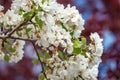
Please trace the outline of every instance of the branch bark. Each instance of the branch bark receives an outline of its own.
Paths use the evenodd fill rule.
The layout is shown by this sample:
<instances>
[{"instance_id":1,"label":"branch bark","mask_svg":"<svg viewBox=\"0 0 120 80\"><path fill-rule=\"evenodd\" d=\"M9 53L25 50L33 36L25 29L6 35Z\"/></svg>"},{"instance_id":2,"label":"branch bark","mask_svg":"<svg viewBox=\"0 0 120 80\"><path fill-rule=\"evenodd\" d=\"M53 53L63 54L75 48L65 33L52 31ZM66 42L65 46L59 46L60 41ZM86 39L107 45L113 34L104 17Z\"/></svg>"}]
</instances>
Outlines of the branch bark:
<instances>
[{"instance_id":1,"label":"branch bark","mask_svg":"<svg viewBox=\"0 0 120 80\"><path fill-rule=\"evenodd\" d=\"M33 41L32 44L37 55L37 56L42 68L42 72L47 80L48 80L46 75L45 72L44 66L42 61L40 57L39 58L39 54L36 47L35 48L35 43Z\"/></svg>"}]
</instances>

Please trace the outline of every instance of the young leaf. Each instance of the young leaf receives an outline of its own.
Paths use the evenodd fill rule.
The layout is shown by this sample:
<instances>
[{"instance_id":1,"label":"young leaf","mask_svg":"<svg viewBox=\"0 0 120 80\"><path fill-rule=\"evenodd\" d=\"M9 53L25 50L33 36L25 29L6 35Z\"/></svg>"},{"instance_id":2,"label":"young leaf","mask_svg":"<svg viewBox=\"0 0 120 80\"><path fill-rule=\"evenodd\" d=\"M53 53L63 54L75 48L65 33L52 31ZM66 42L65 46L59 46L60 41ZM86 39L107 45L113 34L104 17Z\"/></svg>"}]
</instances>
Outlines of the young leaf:
<instances>
[{"instance_id":1,"label":"young leaf","mask_svg":"<svg viewBox=\"0 0 120 80\"><path fill-rule=\"evenodd\" d=\"M49 67L48 66L44 66L44 69L45 71L49 69Z\"/></svg>"},{"instance_id":2,"label":"young leaf","mask_svg":"<svg viewBox=\"0 0 120 80\"><path fill-rule=\"evenodd\" d=\"M64 24L61 22L61 24L62 28L66 30L67 31L68 31Z\"/></svg>"},{"instance_id":3,"label":"young leaf","mask_svg":"<svg viewBox=\"0 0 120 80\"><path fill-rule=\"evenodd\" d=\"M46 58L51 58L50 54L46 52L45 55Z\"/></svg>"},{"instance_id":4,"label":"young leaf","mask_svg":"<svg viewBox=\"0 0 120 80\"><path fill-rule=\"evenodd\" d=\"M8 48L9 52L13 53L13 52L17 51L13 48L9 48L9 50Z\"/></svg>"},{"instance_id":5,"label":"young leaf","mask_svg":"<svg viewBox=\"0 0 120 80\"><path fill-rule=\"evenodd\" d=\"M45 1L46 0L42 0L42 5Z\"/></svg>"},{"instance_id":6,"label":"young leaf","mask_svg":"<svg viewBox=\"0 0 120 80\"><path fill-rule=\"evenodd\" d=\"M26 31L27 33L31 31L33 29L31 28L26 28Z\"/></svg>"},{"instance_id":7,"label":"young leaf","mask_svg":"<svg viewBox=\"0 0 120 80\"><path fill-rule=\"evenodd\" d=\"M26 29L26 34L28 38L29 36L29 32L33 29L31 28L26 28L25 31Z\"/></svg>"},{"instance_id":8,"label":"young leaf","mask_svg":"<svg viewBox=\"0 0 120 80\"><path fill-rule=\"evenodd\" d=\"M39 80L44 80L44 74L42 72L39 76Z\"/></svg>"},{"instance_id":9,"label":"young leaf","mask_svg":"<svg viewBox=\"0 0 120 80\"><path fill-rule=\"evenodd\" d=\"M83 37L81 39L83 45L86 45L86 39L87 38Z\"/></svg>"},{"instance_id":10,"label":"young leaf","mask_svg":"<svg viewBox=\"0 0 120 80\"><path fill-rule=\"evenodd\" d=\"M58 53L58 56L63 57L63 54L60 50Z\"/></svg>"},{"instance_id":11,"label":"young leaf","mask_svg":"<svg viewBox=\"0 0 120 80\"><path fill-rule=\"evenodd\" d=\"M4 60L7 62L9 62L10 59L8 55L6 54L5 53Z\"/></svg>"},{"instance_id":12,"label":"young leaf","mask_svg":"<svg viewBox=\"0 0 120 80\"><path fill-rule=\"evenodd\" d=\"M18 13L20 14L18 15L23 15L21 14L25 11L21 8L20 8Z\"/></svg>"},{"instance_id":13,"label":"young leaf","mask_svg":"<svg viewBox=\"0 0 120 80\"><path fill-rule=\"evenodd\" d=\"M10 39L6 39L6 43L10 45L12 45L12 41L11 43Z\"/></svg>"},{"instance_id":14,"label":"young leaf","mask_svg":"<svg viewBox=\"0 0 120 80\"><path fill-rule=\"evenodd\" d=\"M40 20L38 16L35 16L35 20L37 23L40 29L42 29L43 25L43 21L41 19Z\"/></svg>"},{"instance_id":15,"label":"young leaf","mask_svg":"<svg viewBox=\"0 0 120 80\"><path fill-rule=\"evenodd\" d=\"M39 64L39 60L32 60L32 63L35 64Z\"/></svg>"},{"instance_id":16,"label":"young leaf","mask_svg":"<svg viewBox=\"0 0 120 80\"><path fill-rule=\"evenodd\" d=\"M76 55L81 53L81 48L74 48L74 49L73 53L76 54Z\"/></svg>"},{"instance_id":17,"label":"young leaf","mask_svg":"<svg viewBox=\"0 0 120 80\"><path fill-rule=\"evenodd\" d=\"M40 58L43 58L43 54L40 52L38 52Z\"/></svg>"},{"instance_id":18,"label":"young leaf","mask_svg":"<svg viewBox=\"0 0 120 80\"><path fill-rule=\"evenodd\" d=\"M24 14L23 13L23 18L27 20L28 20L32 17L33 13L33 11L30 11L28 12Z\"/></svg>"},{"instance_id":19,"label":"young leaf","mask_svg":"<svg viewBox=\"0 0 120 80\"><path fill-rule=\"evenodd\" d=\"M75 48L79 48L83 45L82 44L77 37L73 42L73 47Z\"/></svg>"}]
</instances>

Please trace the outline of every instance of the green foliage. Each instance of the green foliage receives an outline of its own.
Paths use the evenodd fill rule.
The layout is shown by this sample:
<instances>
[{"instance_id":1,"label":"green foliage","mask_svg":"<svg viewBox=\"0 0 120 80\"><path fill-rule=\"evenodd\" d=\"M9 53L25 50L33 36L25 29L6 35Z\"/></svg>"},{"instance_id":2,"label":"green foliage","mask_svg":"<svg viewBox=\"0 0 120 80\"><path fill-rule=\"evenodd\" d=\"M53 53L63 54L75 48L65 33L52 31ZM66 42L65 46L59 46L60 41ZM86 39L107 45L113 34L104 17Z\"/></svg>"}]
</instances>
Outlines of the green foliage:
<instances>
[{"instance_id":1,"label":"green foliage","mask_svg":"<svg viewBox=\"0 0 120 80\"><path fill-rule=\"evenodd\" d=\"M46 52L45 55L45 57L46 59L51 58L50 54Z\"/></svg>"},{"instance_id":2,"label":"green foliage","mask_svg":"<svg viewBox=\"0 0 120 80\"><path fill-rule=\"evenodd\" d=\"M80 42L78 38L75 38L73 42L73 47L76 48L80 48L82 45L81 40Z\"/></svg>"},{"instance_id":3,"label":"green foliage","mask_svg":"<svg viewBox=\"0 0 120 80\"><path fill-rule=\"evenodd\" d=\"M74 34L73 30L72 32L71 30L70 35L73 36Z\"/></svg>"},{"instance_id":4,"label":"green foliage","mask_svg":"<svg viewBox=\"0 0 120 80\"><path fill-rule=\"evenodd\" d=\"M4 60L7 62L9 62L10 59L8 55L6 53L4 56Z\"/></svg>"},{"instance_id":5,"label":"green foliage","mask_svg":"<svg viewBox=\"0 0 120 80\"><path fill-rule=\"evenodd\" d=\"M42 0L42 5L45 1L49 2L49 0Z\"/></svg>"},{"instance_id":6,"label":"green foliage","mask_svg":"<svg viewBox=\"0 0 120 80\"><path fill-rule=\"evenodd\" d=\"M74 48L74 49L73 53L76 54L76 55L81 53L81 48Z\"/></svg>"},{"instance_id":7,"label":"green foliage","mask_svg":"<svg viewBox=\"0 0 120 80\"><path fill-rule=\"evenodd\" d=\"M58 51L58 56L61 58L63 58L63 53L60 51Z\"/></svg>"},{"instance_id":8,"label":"green foliage","mask_svg":"<svg viewBox=\"0 0 120 80\"><path fill-rule=\"evenodd\" d=\"M19 15L22 15L23 12L25 12L21 7L19 10Z\"/></svg>"},{"instance_id":9,"label":"green foliage","mask_svg":"<svg viewBox=\"0 0 120 80\"><path fill-rule=\"evenodd\" d=\"M30 20L30 19L33 15L34 14L34 10L32 10L23 14L23 18L26 20Z\"/></svg>"},{"instance_id":10,"label":"green foliage","mask_svg":"<svg viewBox=\"0 0 120 80\"><path fill-rule=\"evenodd\" d=\"M64 23L61 22L61 24L62 28L66 30L67 31L68 31L64 24Z\"/></svg>"},{"instance_id":11,"label":"green foliage","mask_svg":"<svg viewBox=\"0 0 120 80\"><path fill-rule=\"evenodd\" d=\"M39 76L39 80L44 80L44 74L42 72Z\"/></svg>"},{"instance_id":12,"label":"green foliage","mask_svg":"<svg viewBox=\"0 0 120 80\"><path fill-rule=\"evenodd\" d=\"M31 63L35 64L39 64L39 60L36 59L31 61L33 62Z\"/></svg>"},{"instance_id":13,"label":"green foliage","mask_svg":"<svg viewBox=\"0 0 120 80\"><path fill-rule=\"evenodd\" d=\"M35 20L38 25L41 30L43 26L43 21L37 16L35 16Z\"/></svg>"},{"instance_id":14,"label":"green foliage","mask_svg":"<svg viewBox=\"0 0 120 80\"><path fill-rule=\"evenodd\" d=\"M10 39L6 39L6 43L10 45L12 45L12 41L11 43Z\"/></svg>"},{"instance_id":15,"label":"green foliage","mask_svg":"<svg viewBox=\"0 0 120 80\"><path fill-rule=\"evenodd\" d=\"M42 5L45 1L47 0L42 0Z\"/></svg>"},{"instance_id":16,"label":"green foliage","mask_svg":"<svg viewBox=\"0 0 120 80\"><path fill-rule=\"evenodd\" d=\"M87 47L86 42L86 38L82 37L81 40L81 41L77 38L76 37L73 41L73 48L74 48L73 52L75 55L80 54L84 56L86 56L85 52L86 52Z\"/></svg>"},{"instance_id":17,"label":"green foliage","mask_svg":"<svg viewBox=\"0 0 120 80\"><path fill-rule=\"evenodd\" d=\"M49 67L48 66L44 66L44 69L45 71L49 69Z\"/></svg>"},{"instance_id":18,"label":"green foliage","mask_svg":"<svg viewBox=\"0 0 120 80\"><path fill-rule=\"evenodd\" d=\"M29 36L29 32L33 29L31 28L26 28L25 31L26 29L26 34L28 38Z\"/></svg>"},{"instance_id":19,"label":"green foliage","mask_svg":"<svg viewBox=\"0 0 120 80\"><path fill-rule=\"evenodd\" d=\"M14 48L9 48L8 51L12 53L16 51Z\"/></svg>"},{"instance_id":20,"label":"green foliage","mask_svg":"<svg viewBox=\"0 0 120 80\"><path fill-rule=\"evenodd\" d=\"M84 37L81 38L82 44L82 45L86 45L86 38Z\"/></svg>"},{"instance_id":21,"label":"green foliage","mask_svg":"<svg viewBox=\"0 0 120 80\"><path fill-rule=\"evenodd\" d=\"M40 52L38 52L38 57L43 58L44 57L42 53Z\"/></svg>"}]
</instances>

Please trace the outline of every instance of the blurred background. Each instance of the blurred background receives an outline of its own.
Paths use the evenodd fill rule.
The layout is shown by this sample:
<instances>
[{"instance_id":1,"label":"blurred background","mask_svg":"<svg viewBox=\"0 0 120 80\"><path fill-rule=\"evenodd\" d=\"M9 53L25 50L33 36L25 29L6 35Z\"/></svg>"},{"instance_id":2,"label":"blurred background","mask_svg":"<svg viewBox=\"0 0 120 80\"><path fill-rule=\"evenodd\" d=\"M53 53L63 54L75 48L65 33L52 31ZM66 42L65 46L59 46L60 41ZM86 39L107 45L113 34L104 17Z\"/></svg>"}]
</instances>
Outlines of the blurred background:
<instances>
[{"instance_id":1,"label":"blurred background","mask_svg":"<svg viewBox=\"0 0 120 80\"><path fill-rule=\"evenodd\" d=\"M84 31L83 31L82 35L89 37L90 33L93 32L98 32L104 40L103 42L104 46L104 52L101 58L102 58L102 62L99 66L99 71L98 80L120 80L120 0L56 0L60 3L65 5L70 4L73 6L77 6L76 7L82 15L82 16L85 20L85 26L86 30ZM31 61L36 58L37 58L35 55L34 50L30 43L27 42L27 46L26 44L24 51L25 50L24 58L19 62L15 64L16 63L7 63L3 61L0 61L0 80L38 80L38 78L37 77L41 70L40 67L40 65L33 65ZM11 0L0 0L0 4L4 6L5 8L4 12L9 8L11 4Z\"/></svg>"}]
</instances>

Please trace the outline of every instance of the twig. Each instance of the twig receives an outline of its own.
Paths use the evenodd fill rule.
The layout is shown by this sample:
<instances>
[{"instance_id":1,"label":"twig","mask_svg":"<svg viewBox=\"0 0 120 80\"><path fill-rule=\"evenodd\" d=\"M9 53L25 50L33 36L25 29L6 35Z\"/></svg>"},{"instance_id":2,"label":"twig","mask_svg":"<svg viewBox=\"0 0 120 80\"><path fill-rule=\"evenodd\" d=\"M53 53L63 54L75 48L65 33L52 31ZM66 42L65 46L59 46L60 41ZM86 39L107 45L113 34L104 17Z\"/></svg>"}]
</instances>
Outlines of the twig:
<instances>
[{"instance_id":1,"label":"twig","mask_svg":"<svg viewBox=\"0 0 120 80\"><path fill-rule=\"evenodd\" d=\"M10 36L17 30L22 26L24 25L29 21L31 21L32 18L36 15L34 13L33 15L30 19L31 20L24 20L26 21L24 21L11 31L7 36Z\"/></svg>"},{"instance_id":2,"label":"twig","mask_svg":"<svg viewBox=\"0 0 120 80\"><path fill-rule=\"evenodd\" d=\"M37 55L37 56L42 68L42 71L46 79L47 79L47 76L46 76L43 63L40 57L39 58L39 54L36 47L35 48L35 44L36 43L32 42L34 48Z\"/></svg>"},{"instance_id":3,"label":"twig","mask_svg":"<svg viewBox=\"0 0 120 80\"><path fill-rule=\"evenodd\" d=\"M15 39L27 41L34 41L34 42L38 40L32 39L25 38L15 37L12 36L9 38L14 39Z\"/></svg>"},{"instance_id":4,"label":"twig","mask_svg":"<svg viewBox=\"0 0 120 80\"><path fill-rule=\"evenodd\" d=\"M28 22L28 20L26 20L24 21L11 31L7 36L9 37L10 36L17 30L22 26Z\"/></svg>"},{"instance_id":5,"label":"twig","mask_svg":"<svg viewBox=\"0 0 120 80\"><path fill-rule=\"evenodd\" d=\"M0 36L0 39L3 39L4 40L8 38L10 39L14 39L27 41L34 41L32 42L38 41L36 39L32 39L19 37L9 36Z\"/></svg>"}]
</instances>

